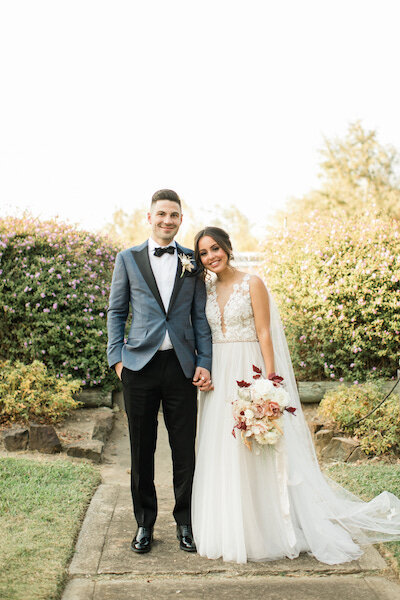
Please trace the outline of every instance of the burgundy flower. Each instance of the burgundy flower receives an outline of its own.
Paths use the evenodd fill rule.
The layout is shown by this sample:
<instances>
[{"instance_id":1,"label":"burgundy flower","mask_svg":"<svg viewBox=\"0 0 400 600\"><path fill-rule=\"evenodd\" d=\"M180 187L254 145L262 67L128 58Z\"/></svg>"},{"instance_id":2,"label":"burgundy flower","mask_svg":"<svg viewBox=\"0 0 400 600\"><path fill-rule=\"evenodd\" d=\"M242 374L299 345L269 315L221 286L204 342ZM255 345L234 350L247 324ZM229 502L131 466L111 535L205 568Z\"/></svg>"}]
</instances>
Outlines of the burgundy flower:
<instances>
[{"instance_id":1,"label":"burgundy flower","mask_svg":"<svg viewBox=\"0 0 400 600\"><path fill-rule=\"evenodd\" d=\"M259 379L261 377L261 373L262 373L261 369L254 365L253 366L253 371L257 374L253 375L253 379Z\"/></svg>"},{"instance_id":2,"label":"burgundy flower","mask_svg":"<svg viewBox=\"0 0 400 600\"><path fill-rule=\"evenodd\" d=\"M274 386L277 387L282 384L283 380L283 377L280 376L275 373L272 373L268 375L268 379L272 381Z\"/></svg>"},{"instance_id":3,"label":"burgundy flower","mask_svg":"<svg viewBox=\"0 0 400 600\"><path fill-rule=\"evenodd\" d=\"M246 387L244 388L250 387L251 383L248 383L243 380L241 381L237 381L237 385L240 387Z\"/></svg>"}]
</instances>

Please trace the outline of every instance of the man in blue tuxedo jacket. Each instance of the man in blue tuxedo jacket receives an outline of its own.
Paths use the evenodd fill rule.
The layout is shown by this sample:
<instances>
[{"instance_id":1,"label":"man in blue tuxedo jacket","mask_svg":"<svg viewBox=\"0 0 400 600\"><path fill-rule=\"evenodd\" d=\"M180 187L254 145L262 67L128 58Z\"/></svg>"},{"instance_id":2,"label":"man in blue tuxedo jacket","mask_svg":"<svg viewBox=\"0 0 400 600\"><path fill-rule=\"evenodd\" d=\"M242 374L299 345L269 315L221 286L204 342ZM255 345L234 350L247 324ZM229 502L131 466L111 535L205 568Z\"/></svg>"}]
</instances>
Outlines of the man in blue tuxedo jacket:
<instances>
[{"instance_id":1,"label":"man in blue tuxedo jacket","mask_svg":"<svg viewBox=\"0 0 400 600\"><path fill-rule=\"evenodd\" d=\"M211 334L205 315L206 295L204 281L197 277L193 251L182 247L174 241L182 220L181 203L177 194L171 190L160 190L154 194L148 218L152 231L152 237L141 245L120 252L116 258L108 310L108 361L122 381L125 405L129 426L131 449L131 486L134 510L138 528L131 545L133 552L144 553L151 549L154 525L157 514L157 500L154 482L154 456L157 434L157 417L161 401L172 453L175 502L174 513L181 550L196 551L191 528L191 496L195 457L195 444L197 409L197 388L205 391L211 388L210 376L212 356ZM132 323L126 343L123 338L130 305L132 312Z\"/></svg>"}]
</instances>

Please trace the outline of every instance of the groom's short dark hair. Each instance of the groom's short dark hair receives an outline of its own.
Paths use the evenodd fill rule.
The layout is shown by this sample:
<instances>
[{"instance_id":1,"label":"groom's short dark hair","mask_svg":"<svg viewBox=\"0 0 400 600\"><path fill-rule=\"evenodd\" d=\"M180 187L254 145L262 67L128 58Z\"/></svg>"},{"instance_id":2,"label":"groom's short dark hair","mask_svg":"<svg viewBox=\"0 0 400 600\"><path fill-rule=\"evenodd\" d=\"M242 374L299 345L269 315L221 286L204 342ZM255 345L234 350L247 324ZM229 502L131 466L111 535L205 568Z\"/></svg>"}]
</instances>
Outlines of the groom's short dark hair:
<instances>
[{"instance_id":1,"label":"groom's short dark hair","mask_svg":"<svg viewBox=\"0 0 400 600\"><path fill-rule=\"evenodd\" d=\"M181 209L181 201L178 195L175 191L168 189L163 189L158 191L153 194L151 202L151 206L153 206L157 201L162 200L169 200L177 203Z\"/></svg>"}]
</instances>

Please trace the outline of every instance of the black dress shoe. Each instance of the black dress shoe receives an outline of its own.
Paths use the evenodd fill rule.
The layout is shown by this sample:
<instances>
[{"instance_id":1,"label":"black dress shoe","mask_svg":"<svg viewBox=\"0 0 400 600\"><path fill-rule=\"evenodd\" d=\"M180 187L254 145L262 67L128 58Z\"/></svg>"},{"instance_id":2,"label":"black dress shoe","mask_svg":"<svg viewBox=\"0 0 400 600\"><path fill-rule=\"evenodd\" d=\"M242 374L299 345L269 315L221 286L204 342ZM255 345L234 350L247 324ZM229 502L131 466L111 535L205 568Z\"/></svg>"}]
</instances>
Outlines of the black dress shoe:
<instances>
[{"instance_id":1,"label":"black dress shoe","mask_svg":"<svg viewBox=\"0 0 400 600\"><path fill-rule=\"evenodd\" d=\"M180 549L189 552L196 552L197 550L193 538L192 528L191 525L177 525L177 537L180 542Z\"/></svg>"},{"instance_id":2,"label":"black dress shoe","mask_svg":"<svg viewBox=\"0 0 400 600\"><path fill-rule=\"evenodd\" d=\"M150 551L152 546L153 538L153 532L152 528L139 527L134 538L133 539L131 545L131 550L137 553L146 553Z\"/></svg>"}]
</instances>

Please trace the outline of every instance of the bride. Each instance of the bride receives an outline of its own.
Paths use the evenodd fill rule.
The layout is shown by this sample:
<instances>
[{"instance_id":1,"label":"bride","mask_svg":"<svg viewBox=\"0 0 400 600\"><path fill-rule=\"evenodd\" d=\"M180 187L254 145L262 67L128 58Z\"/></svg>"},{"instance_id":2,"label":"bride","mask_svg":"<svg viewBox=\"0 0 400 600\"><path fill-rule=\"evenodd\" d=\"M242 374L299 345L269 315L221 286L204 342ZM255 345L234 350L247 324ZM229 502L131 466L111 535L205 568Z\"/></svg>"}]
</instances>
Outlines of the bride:
<instances>
[{"instance_id":1,"label":"bride","mask_svg":"<svg viewBox=\"0 0 400 600\"><path fill-rule=\"evenodd\" d=\"M213 341L213 361L212 370L214 389L200 394L198 449L192 500L192 525L198 553L208 558L243 563L248 560L265 561L287 557L292 559L305 551L326 564L342 563L359 558L363 552L359 545L400 538L400 499L385 491L368 503L362 501L325 477L320 470L309 431L302 412L285 337L277 308L261 279L237 270L231 265L232 247L228 234L218 227L207 227L198 233L195 240L196 262L203 267L207 289L206 314L211 328ZM284 378L285 387L290 396L290 404L297 409L295 416L285 412L283 436L275 446L263 446L259 452L249 450L239 436L232 437L233 419L231 403L237 389L236 381L253 381L253 365L261 368L263 377L276 373Z\"/></svg>"}]
</instances>

